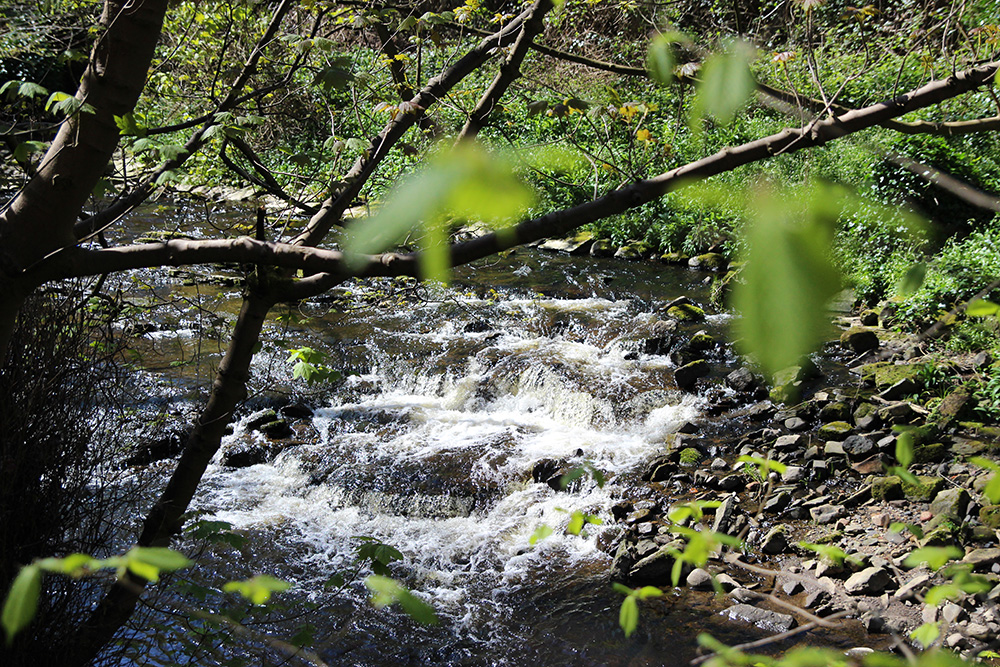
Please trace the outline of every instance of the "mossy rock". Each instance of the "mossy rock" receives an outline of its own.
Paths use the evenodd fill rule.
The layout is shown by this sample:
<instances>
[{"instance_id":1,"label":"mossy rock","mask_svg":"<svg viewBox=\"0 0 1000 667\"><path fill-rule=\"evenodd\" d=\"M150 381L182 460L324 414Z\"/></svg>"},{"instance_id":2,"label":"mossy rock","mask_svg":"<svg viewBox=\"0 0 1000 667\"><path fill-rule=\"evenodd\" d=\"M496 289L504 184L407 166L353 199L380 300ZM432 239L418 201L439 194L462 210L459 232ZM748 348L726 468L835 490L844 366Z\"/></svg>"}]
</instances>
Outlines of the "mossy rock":
<instances>
[{"instance_id":1,"label":"mossy rock","mask_svg":"<svg viewBox=\"0 0 1000 667\"><path fill-rule=\"evenodd\" d=\"M938 477L928 476L916 476L916 483L902 481L902 490L905 497L909 500L925 502L930 502L944 486L944 480Z\"/></svg>"},{"instance_id":2,"label":"mossy rock","mask_svg":"<svg viewBox=\"0 0 1000 667\"><path fill-rule=\"evenodd\" d=\"M871 494L873 499L877 501L884 501L898 499L903 497L902 481L900 477L893 475L894 476L879 477L872 480L872 487Z\"/></svg>"},{"instance_id":3,"label":"mossy rock","mask_svg":"<svg viewBox=\"0 0 1000 667\"><path fill-rule=\"evenodd\" d=\"M707 253L690 258L688 262L688 267L711 271L725 271L729 265L728 259L720 253Z\"/></svg>"},{"instance_id":4,"label":"mossy rock","mask_svg":"<svg viewBox=\"0 0 1000 667\"><path fill-rule=\"evenodd\" d=\"M689 256L680 252L665 252L659 258L662 263L669 264L687 264L690 258Z\"/></svg>"},{"instance_id":5,"label":"mossy rock","mask_svg":"<svg viewBox=\"0 0 1000 667\"><path fill-rule=\"evenodd\" d=\"M637 241L633 240L627 242L615 252L614 257L627 260L640 260L649 255L651 248L645 241Z\"/></svg>"},{"instance_id":6,"label":"mossy rock","mask_svg":"<svg viewBox=\"0 0 1000 667\"><path fill-rule=\"evenodd\" d=\"M944 520L931 528L924 536L919 543L921 547L942 547L954 545L961 541L961 531L958 525L949 520Z\"/></svg>"},{"instance_id":7,"label":"mossy rock","mask_svg":"<svg viewBox=\"0 0 1000 667\"><path fill-rule=\"evenodd\" d=\"M938 462L944 459L949 452L949 446L940 442L921 444L914 446L913 451L913 463L927 463Z\"/></svg>"},{"instance_id":8,"label":"mossy rock","mask_svg":"<svg viewBox=\"0 0 1000 667\"><path fill-rule=\"evenodd\" d=\"M598 239L592 244L589 252L592 257L606 258L611 257L615 254L616 248L610 239Z\"/></svg>"},{"instance_id":9,"label":"mossy rock","mask_svg":"<svg viewBox=\"0 0 1000 667\"><path fill-rule=\"evenodd\" d=\"M703 458L702 452L696 448L692 447L687 447L680 451L679 456L679 461L681 465L690 467L698 464Z\"/></svg>"},{"instance_id":10,"label":"mossy rock","mask_svg":"<svg viewBox=\"0 0 1000 667\"><path fill-rule=\"evenodd\" d=\"M260 433L270 438L277 439L283 439L293 436L293 431L288 422L282 419L279 419L274 421L264 424L259 428Z\"/></svg>"},{"instance_id":11,"label":"mossy rock","mask_svg":"<svg viewBox=\"0 0 1000 667\"><path fill-rule=\"evenodd\" d=\"M836 544L844 535L843 531L839 530L835 530L824 534L814 540L814 544Z\"/></svg>"},{"instance_id":12,"label":"mossy rock","mask_svg":"<svg viewBox=\"0 0 1000 667\"><path fill-rule=\"evenodd\" d=\"M824 422L847 421L851 416L850 406L846 403L842 401L834 401L824 406L819 413L820 420Z\"/></svg>"},{"instance_id":13,"label":"mossy rock","mask_svg":"<svg viewBox=\"0 0 1000 667\"><path fill-rule=\"evenodd\" d=\"M818 431L818 437L823 440L842 440L852 433L853 427L851 424L845 421L832 421L820 427Z\"/></svg>"},{"instance_id":14,"label":"mossy rock","mask_svg":"<svg viewBox=\"0 0 1000 667\"><path fill-rule=\"evenodd\" d=\"M880 344L878 336L874 331L863 327L853 327L842 334L840 338L841 346L856 353L860 353L878 349Z\"/></svg>"},{"instance_id":15,"label":"mossy rock","mask_svg":"<svg viewBox=\"0 0 1000 667\"><path fill-rule=\"evenodd\" d=\"M704 331L699 331L691 336L691 337L687 344L687 347L693 350L707 350L713 347L716 342L714 337Z\"/></svg>"},{"instance_id":16,"label":"mossy rock","mask_svg":"<svg viewBox=\"0 0 1000 667\"><path fill-rule=\"evenodd\" d=\"M705 313L703 309L696 305L688 303L681 303L671 307L666 311L666 315L680 321L687 321L692 322L697 321L701 321L705 319Z\"/></svg>"},{"instance_id":17,"label":"mossy rock","mask_svg":"<svg viewBox=\"0 0 1000 667\"><path fill-rule=\"evenodd\" d=\"M979 514L979 519L982 524L992 529L1000 529L1000 505L989 505L981 508Z\"/></svg>"},{"instance_id":18,"label":"mossy rock","mask_svg":"<svg viewBox=\"0 0 1000 667\"><path fill-rule=\"evenodd\" d=\"M922 371L922 364L892 364L890 363L875 369L874 378L875 383L878 388L886 388L894 385L903 380L909 380L915 383L919 387L923 386L921 375Z\"/></svg>"}]
</instances>

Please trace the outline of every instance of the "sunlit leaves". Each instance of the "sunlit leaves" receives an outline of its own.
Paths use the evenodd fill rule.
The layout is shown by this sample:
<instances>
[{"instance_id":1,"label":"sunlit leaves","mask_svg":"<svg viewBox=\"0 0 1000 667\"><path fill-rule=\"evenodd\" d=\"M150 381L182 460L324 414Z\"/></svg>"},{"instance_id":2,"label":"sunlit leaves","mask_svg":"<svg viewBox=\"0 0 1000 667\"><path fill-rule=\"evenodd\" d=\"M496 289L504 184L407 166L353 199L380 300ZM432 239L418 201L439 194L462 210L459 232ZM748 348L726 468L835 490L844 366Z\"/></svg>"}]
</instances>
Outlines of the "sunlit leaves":
<instances>
[{"instance_id":1,"label":"sunlit leaves","mask_svg":"<svg viewBox=\"0 0 1000 667\"><path fill-rule=\"evenodd\" d=\"M917 262L907 270L897 286L897 293L902 296L907 296L916 292L921 286L926 278L927 266L925 262Z\"/></svg>"},{"instance_id":2,"label":"sunlit leaves","mask_svg":"<svg viewBox=\"0 0 1000 667\"><path fill-rule=\"evenodd\" d=\"M403 559L403 554L396 548L371 537L359 537L360 543L356 549L355 556L356 560L369 564L375 574L381 576L386 576L390 575L389 564Z\"/></svg>"},{"instance_id":3,"label":"sunlit leaves","mask_svg":"<svg viewBox=\"0 0 1000 667\"><path fill-rule=\"evenodd\" d=\"M60 114L68 117L79 112L84 113L93 114L97 112L92 105L83 102L72 95L61 91L56 91L51 94L48 99L45 106L45 110L55 114Z\"/></svg>"},{"instance_id":4,"label":"sunlit leaves","mask_svg":"<svg viewBox=\"0 0 1000 667\"><path fill-rule=\"evenodd\" d=\"M663 591L653 586L649 586L633 589L616 582L612 584L614 590L626 596L621 605L619 615L619 624L626 637L630 637L638 627L639 616L638 601L661 596Z\"/></svg>"},{"instance_id":5,"label":"sunlit leaves","mask_svg":"<svg viewBox=\"0 0 1000 667\"><path fill-rule=\"evenodd\" d=\"M983 490L983 494L994 504L1000 504L1000 465L988 459L981 457L971 457L968 462L990 471L992 473L989 478Z\"/></svg>"},{"instance_id":6,"label":"sunlit leaves","mask_svg":"<svg viewBox=\"0 0 1000 667\"><path fill-rule=\"evenodd\" d=\"M925 563L933 570L937 570L944 566L949 560L960 559L965 553L956 546L950 545L943 547L925 547L917 549L910 553L904 561L904 565L911 568L916 567Z\"/></svg>"},{"instance_id":7,"label":"sunlit leaves","mask_svg":"<svg viewBox=\"0 0 1000 667\"><path fill-rule=\"evenodd\" d=\"M129 112L121 116L114 116L115 122L122 136L131 136L144 137L148 129L140 121L133 112Z\"/></svg>"},{"instance_id":8,"label":"sunlit leaves","mask_svg":"<svg viewBox=\"0 0 1000 667\"><path fill-rule=\"evenodd\" d=\"M372 593L371 604L379 609L397 603L412 618L419 623L427 625L438 624L438 619L432 608L399 583L388 577L377 575L371 575L365 579L365 585Z\"/></svg>"},{"instance_id":9,"label":"sunlit leaves","mask_svg":"<svg viewBox=\"0 0 1000 667\"><path fill-rule=\"evenodd\" d=\"M757 84L749 66L755 56L754 48L745 42L733 42L723 50L709 57L700 68L696 95L691 107L692 119L697 124L702 118L711 117L723 124L727 124L733 120L737 111L745 105L754 91Z\"/></svg>"},{"instance_id":10,"label":"sunlit leaves","mask_svg":"<svg viewBox=\"0 0 1000 667\"><path fill-rule=\"evenodd\" d=\"M49 144L41 141L30 140L21 143L17 145L13 153L14 159L19 162L25 162L31 154L43 152L47 149Z\"/></svg>"},{"instance_id":11,"label":"sunlit leaves","mask_svg":"<svg viewBox=\"0 0 1000 667\"><path fill-rule=\"evenodd\" d=\"M350 269L357 270L365 265L365 255L381 252L401 242L408 233L422 226L421 247L422 272L425 278L446 281L450 265L446 241L451 222L474 220L498 226L510 223L532 203L533 196L530 190L515 177L511 165L500 156L487 153L471 143L435 157L431 165L400 184L387 198L379 212L365 223L354 225L344 237L345 258Z\"/></svg>"},{"instance_id":12,"label":"sunlit leaves","mask_svg":"<svg viewBox=\"0 0 1000 667\"><path fill-rule=\"evenodd\" d=\"M10 101L18 97L30 99L47 95L49 91L44 86L31 82L25 82L12 80L6 82L0 89L0 95L6 95Z\"/></svg>"},{"instance_id":13,"label":"sunlit leaves","mask_svg":"<svg viewBox=\"0 0 1000 667\"><path fill-rule=\"evenodd\" d=\"M278 579L272 576L260 574L255 576L248 580L227 582L223 587L224 592L235 592L241 595L255 605L263 605L268 601L273 593L287 590L291 587L290 583Z\"/></svg>"},{"instance_id":14,"label":"sunlit leaves","mask_svg":"<svg viewBox=\"0 0 1000 667\"><path fill-rule=\"evenodd\" d=\"M301 379L310 384L322 382L333 382L343 377L341 372L326 365L326 354L307 346L288 350L291 354L286 361L294 363L292 374L293 379Z\"/></svg>"},{"instance_id":15,"label":"sunlit leaves","mask_svg":"<svg viewBox=\"0 0 1000 667\"><path fill-rule=\"evenodd\" d=\"M936 641L940 634L940 628L938 623L925 623L910 633L910 638L914 640L918 644L925 649L929 647Z\"/></svg>"},{"instance_id":16,"label":"sunlit leaves","mask_svg":"<svg viewBox=\"0 0 1000 667\"><path fill-rule=\"evenodd\" d=\"M545 524L539 525L529 538L529 544L533 546L542 540L554 534L552 528Z\"/></svg>"},{"instance_id":17,"label":"sunlit leaves","mask_svg":"<svg viewBox=\"0 0 1000 667\"><path fill-rule=\"evenodd\" d=\"M994 317L1000 314L1000 305L983 299L975 299L969 303L966 312L968 316L975 317Z\"/></svg>"},{"instance_id":18,"label":"sunlit leaves","mask_svg":"<svg viewBox=\"0 0 1000 667\"><path fill-rule=\"evenodd\" d=\"M738 327L743 347L769 375L796 363L822 340L829 324L827 304L840 288L840 275L829 255L836 223L841 213L846 193L832 186L815 184L791 191L761 184L751 195L750 219L746 231L747 261L742 273L743 280L734 287L733 304L741 316Z\"/></svg>"},{"instance_id":19,"label":"sunlit leaves","mask_svg":"<svg viewBox=\"0 0 1000 667\"><path fill-rule=\"evenodd\" d=\"M34 616L37 608L42 578L42 570L36 565L30 565L21 569L10 587L0 618L5 632L7 645L11 644L16 634L25 628L30 623Z\"/></svg>"}]
</instances>

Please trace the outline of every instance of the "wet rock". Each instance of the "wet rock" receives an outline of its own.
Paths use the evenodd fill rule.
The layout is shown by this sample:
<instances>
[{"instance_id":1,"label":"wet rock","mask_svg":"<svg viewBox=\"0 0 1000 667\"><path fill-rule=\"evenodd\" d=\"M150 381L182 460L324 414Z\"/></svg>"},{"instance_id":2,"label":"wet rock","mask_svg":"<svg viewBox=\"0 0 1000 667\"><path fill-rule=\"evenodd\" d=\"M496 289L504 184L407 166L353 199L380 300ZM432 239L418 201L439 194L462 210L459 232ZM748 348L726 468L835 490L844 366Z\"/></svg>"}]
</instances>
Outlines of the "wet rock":
<instances>
[{"instance_id":1,"label":"wet rock","mask_svg":"<svg viewBox=\"0 0 1000 667\"><path fill-rule=\"evenodd\" d=\"M724 499L716 510L715 516L712 528L713 531L719 533L729 533L731 528L734 524L734 521L738 499L733 495L729 495Z\"/></svg>"},{"instance_id":2,"label":"wet rock","mask_svg":"<svg viewBox=\"0 0 1000 667\"><path fill-rule=\"evenodd\" d=\"M185 432L175 431L166 436L150 441L140 443L130 455L125 459L124 464L130 466L141 466L176 456L182 452L187 436Z\"/></svg>"},{"instance_id":3,"label":"wet rock","mask_svg":"<svg viewBox=\"0 0 1000 667\"><path fill-rule=\"evenodd\" d=\"M627 242L614 253L614 258L634 261L643 259L649 255L652 249L649 244L644 241L633 240Z\"/></svg>"},{"instance_id":4,"label":"wet rock","mask_svg":"<svg viewBox=\"0 0 1000 667\"><path fill-rule=\"evenodd\" d=\"M850 329L842 334L840 338L841 346L856 353L862 353L879 348L879 340L877 334L873 331L869 329L858 327Z\"/></svg>"},{"instance_id":5,"label":"wet rock","mask_svg":"<svg viewBox=\"0 0 1000 667\"><path fill-rule=\"evenodd\" d=\"M564 465L559 461L547 457L536 462L532 468L531 476L534 482L546 484L555 490L561 490L560 478L564 472Z\"/></svg>"},{"instance_id":6,"label":"wet rock","mask_svg":"<svg viewBox=\"0 0 1000 667\"><path fill-rule=\"evenodd\" d=\"M271 422L266 423L260 426L258 431L269 438L276 439L283 439L291 437L294 433L290 424L285 419L278 419Z\"/></svg>"},{"instance_id":7,"label":"wet rock","mask_svg":"<svg viewBox=\"0 0 1000 667\"><path fill-rule=\"evenodd\" d=\"M574 256L582 256L590 254L594 242L593 233L584 231L577 233L570 237L557 239L548 239L539 244L538 248L544 251L565 253Z\"/></svg>"},{"instance_id":8,"label":"wet rock","mask_svg":"<svg viewBox=\"0 0 1000 667\"><path fill-rule=\"evenodd\" d=\"M650 462L642 476L642 481L653 482L660 482L668 480L677 470L677 465L670 456L660 456Z\"/></svg>"},{"instance_id":9,"label":"wet rock","mask_svg":"<svg viewBox=\"0 0 1000 667\"><path fill-rule=\"evenodd\" d=\"M610 239L596 239L591 246L589 253L591 257L595 257L606 258L611 257L616 253L616 248Z\"/></svg>"},{"instance_id":10,"label":"wet rock","mask_svg":"<svg viewBox=\"0 0 1000 667\"><path fill-rule=\"evenodd\" d=\"M796 620L790 615L767 610L741 603L732 606L720 613L735 621L739 621L754 625L769 632L778 633L786 632L796 626Z\"/></svg>"},{"instance_id":11,"label":"wet rock","mask_svg":"<svg viewBox=\"0 0 1000 667\"><path fill-rule=\"evenodd\" d=\"M783 482L791 484L795 484L803 481L807 478L806 469L802 466L787 466L785 471L781 477Z\"/></svg>"},{"instance_id":12,"label":"wet rock","mask_svg":"<svg viewBox=\"0 0 1000 667\"><path fill-rule=\"evenodd\" d=\"M658 389L652 389L638 394L624 404L621 409L627 417L633 419L644 419L651 411L667 406L679 405L683 397L680 392Z\"/></svg>"},{"instance_id":13,"label":"wet rock","mask_svg":"<svg viewBox=\"0 0 1000 667\"><path fill-rule=\"evenodd\" d=\"M666 252L661 255L659 259L661 263L670 264L684 264L686 265L690 257L680 252Z\"/></svg>"},{"instance_id":14,"label":"wet rock","mask_svg":"<svg viewBox=\"0 0 1000 667\"><path fill-rule=\"evenodd\" d=\"M268 462L278 453L262 443L256 442L243 442L229 448L223 452L220 461L221 466L236 468L243 468Z\"/></svg>"},{"instance_id":15,"label":"wet rock","mask_svg":"<svg viewBox=\"0 0 1000 667\"><path fill-rule=\"evenodd\" d=\"M870 403L861 403L855 410L852 416L855 424L860 429L865 430L877 428L881 425L882 421L878 414L878 408Z\"/></svg>"},{"instance_id":16,"label":"wet rock","mask_svg":"<svg viewBox=\"0 0 1000 667\"><path fill-rule=\"evenodd\" d=\"M771 514L776 514L786 509L789 505L792 499L791 494L786 491L782 491L772 495L766 500L762 509L763 512Z\"/></svg>"},{"instance_id":17,"label":"wet rock","mask_svg":"<svg viewBox=\"0 0 1000 667\"><path fill-rule=\"evenodd\" d=\"M705 313L703 309L692 303L679 303L666 308L666 315L678 321L695 322L705 320Z\"/></svg>"},{"instance_id":18,"label":"wet rock","mask_svg":"<svg viewBox=\"0 0 1000 667\"><path fill-rule=\"evenodd\" d=\"M712 575L707 571L702 568L695 568L690 572L686 578L686 582L688 586L694 589L702 590L713 589L712 579Z\"/></svg>"},{"instance_id":19,"label":"wet rock","mask_svg":"<svg viewBox=\"0 0 1000 667\"><path fill-rule=\"evenodd\" d=\"M849 595L878 595L894 585L894 581L889 571L881 567L872 566L850 576L844 584L844 588Z\"/></svg>"},{"instance_id":20,"label":"wet rock","mask_svg":"<svg viewBox=\"0 0 1000 667\"><path fill-rule=\"evenodd\" d=\"M725 271L729 265L728 259L720 253L707 253L690 258L688 262L688 267L711 271Z\"/></svg>"},{"instance_id":21,"label":"wet rock","mask_svg":"<svg viewBox=\"0 0 1000 667\"><path fill-rule=\"evenodd\" d=\"M661 547L653 553L639 560L629 569L625 578L626 582L633 585L664 585L671 580L675 560L674 554L682 552L686 545L685 540L676 540Z\"/></svg>"},{"instance_id":22,"label":"wet rock","mask_svg":"<svg viewBox=\"0 0 1000 667\"><path fill-rule=\"evenodd\" d=\"M760 385L758 378L748 369L744 367L735 370L728 374L725 379L726 384L734 390L743 393L753 393Z\"/></svg>"},{"instance_id":23,"label":"wet rock","mask_svg":"<svg viewBox=\"0 0 1000 667\"><path fill-rule=\"evenodd\" d=\"M313 416L314 412L310 407L302 403L291 403L280 408L279 413L283 418L291 420L309 418Z\"/></svg>"},{"instance_id":24,"label":"wet rock","mask_svg":"<svg viewBox=\"0 0 1000 667\"><path fill-rule=\"evenodd\" d=\"M255 431L260 429L264 425L276 421L279 417L275 410L271 409L266 409L253 414L247 421L245 425L246 429L250 431Z\"/></svg>"},{"instance_id":25,"label":"wet rock","mask_svg":"<svg viewBox=\"0 0 1000 667\"><path fill-rule=\"evenodd\" d=\"M930 508L931 513L935 516L941 516L959 521L963 520L966 514L970 501L970 497L968 493L964 488L958 487L944 489L936 495L931 503Z\"/></svg>"},{"instance_id":26,"label":"wet rock","mask_svg":"<svg viewBox=\"0 0 1000 667\"><path fill-rule=\"evenodd\" d=\"M694 385L697 379L708 375L710 371L709 364L703 360L697 360L680 367L674 371L674 378L678 387L682 389L686 389Z\"/></svg>"}]
</instances>

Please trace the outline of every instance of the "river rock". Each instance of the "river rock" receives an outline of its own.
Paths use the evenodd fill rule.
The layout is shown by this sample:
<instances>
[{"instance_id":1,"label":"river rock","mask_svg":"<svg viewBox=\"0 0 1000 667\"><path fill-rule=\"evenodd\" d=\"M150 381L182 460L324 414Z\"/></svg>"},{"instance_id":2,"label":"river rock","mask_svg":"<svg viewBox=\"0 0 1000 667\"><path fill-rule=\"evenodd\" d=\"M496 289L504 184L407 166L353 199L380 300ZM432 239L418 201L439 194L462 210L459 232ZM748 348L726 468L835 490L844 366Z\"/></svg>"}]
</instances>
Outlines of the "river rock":
<instances>
[{"instance_id":1,"label":"river rock","mask_svg":"<svg viewBox=\"0 0 1000 667\"><path fill-rule=\"evenodd\" d=\"M260 429L264 425L276 421L279 417L275 410L271 409L266 409L255 413L246 421L245 428L250 431L255 431Z\"/></svg>"},{"instance_id":2,"label":"river rock","mask_svg":"<svg viewBox=\"0 0 1000 667\"><path fill-rule=\"evenodd\" d=\"M283 439L291 437L294 432L290 424L285 419L278 419L261 425L257 430L262 434L271 439Z\"/></svg>"},{"instance_id":3,"label":"river rock","mask_svg":"<svg viewBox=\"0 0 1000 667\"><path fill-rule=\"evenodd\" d=\"M313 416L314 412L312 408L302 403L290 403L280 408L279 413L283 418L291 420L308 418Z\"/></svg>"},{"instance_id":4,"label":"river rock","mask_svg":"<svg viewBox=\"0 0 1000 667\"><path fill-rule=\"evenodd\" d=\"M666 315L676 320L680 321L697 322L705 319L705 313L703 309L692 303L679 303L669 306L666 310Z\"/></svg>"},{"instance_id":5,"label":"river rock","mask_svg":"<svg viewBox=\"0 0 1000 667\"><path fill-rule=\"evenodd\" d=\"M164 437L140 443L125 460L124 464L130 466L140 466L173 457L182 452L188 434L180 431L175 431Z\"/></svg>"},{"instance_id":6,"label":"river rock","mask_svg":"<svg viewBox=\"0 0 1000 667\"><path fill-rule=\"evenodd\" d=\"M688 262L688 267L709 271L721 272L726 270L729 265L728 259L720 253L712 253L710 252L690 258Z\"/></svg>"},{"instance_id":7,"label":"river rock","mask_svg":"<svg viewBox=\"0 0 1000 667\"><path fill-rule=\"evenodd\" d=\"M815 507L809 508L810 516L819 524L828 524L846 515L846 509L841 505L826 504Z\"/></svg>"},{"instance_id":8,"label":"river rock","mask_svg":"<svg viewBox=\"0 0 1000 667\"><path fill-rule=\"evenodd\" d=\"M537 246L539 249L551 252L557 252L569 254L575 256L581 256L589 254L594 242L593 234L591 232L581 231L570 237L555 239L548 239L544 241Z\"/></svg>"},{"instance_id":9,"label":"river rock","mask_svg":"<svg viewBox=\"0 0 1000 667\"><path fill-rule=\"evenodd\" d=\"M851 435L846 438L843 443L843 448L848 457L855 461L866 457L876 450L876 444L870 439L861 435Z\"/></svg>"},{"instance_id":10,"label":"river rock","mask_svg":"<svg viewBox=\"0 0 1000 667\"><path fill-rule=\"evenodd\" d=\"M709 364L703 360L696 360L677 368L674 372L674 378L678 387L682 389L687 389L694 385L697 379L708 375L710 371Z\"/></svg>"},{"instance_id":11,"label":"river rock","mask_svg":"<svg viewBox=\"0 0 1000 667\"><path fill-rule=\"evenodd\" d=\"M824 406L819 413L819 417L822 422L841 421L847 421L851 416L850 406L846 403L842 401L833 401Z\"/></svg>"},{"instance_id":12,"label":"river rock","mask_svg":"<svg viewBox=\"0 0 1000 667\"><path fill-rule=\"evenodd\" d=\"M702 568L695 568L687 575L686 580L687 585L693 589L704 590L713 588L712 579L712 575L707 571Z\"/></svg>"},{"instance_id":13,"label":"river rock","mask_svg":"<svg viewBox=\"0 0 1000 667\"><path fill-rule=\"evenodd\" d=\"M905 497L910 500L929 502L940 491L944 484L944 480L938 477L928 476L915 476L915 482L902 481L902 490Z\"/></svg>"},{"instance_id":14,"label":"river rock","mask_svg":"<svg viewBox=\"0 0 1000 667\"><path fill-rule=\"evenodd\" d=\"M970 497L968 493L964 488L958 487L953 487L941 491L936 495L931 503L930 508L931 513L935 516L940 516L959 521L963 520L966 514L970 501Z\"/></svg>"},{"instance_id":15,"label":"river rock","mask_svg":"<svg viewBox=\"0 0 1000 667\"><path fill-rule=\"evenodd\" d=\"M733 371L726 376L725 381L728 386L736 391L744 393L752 393L761 385L758 379L748 368L742 367Z\"/></svg>"},{"instance_id":16,"label":"river rock","mask_svg":"<svg viewBox=\"0 0 1000 667\"><path fill-rule=\"evenodd\" d=\"M666 264L682 264L686 265L690 258L689 256L683 253L674 251L669 251L664 253L660 256L659 261Z\"/></svg>"},{"instance_id":17,"label":"river rock","mask_svg":"<svg viewBox=\"0 0 1000 667\"><path fill-rule=\"evenodd\" d=\"M784 553L788 550L789 546L784 525L780 524L771 529L764 538L761 543L761 551L766 554L773 555Z\"/></svg>"},{"instance_id":18,"label":"river rock","mask_svg":"<svg viewBox=\"0 0 1000 667\"><path fill-rule=\"evenodd\" d=\"M850 433L853 427L845 421L835 421L822 425L816 435L822 440L826 440L843 441Z\"/></svg>"},{"instance_id":19,"label":"river rock","mask_svg":"<svg viewBox=\"0 0 1000 667\"><path fill-rule=\"evenodd\" d=\"M936 408L932 416L932 420L939 429L946 429L974 406L975 402L968 387L962 385L947 395Z\"/></svg>"},{"instance_id":20,"label":"river rock","mask_svg":"<svg viewBox=\"0 0 1000 667\"><path fill-rule=\"evenodd\" d=\"M651 253L651 247L644 241L633 240L627 242L614 253L615 258L634 261L643 259Z\"/></svg>"},{"instance_id":21,"label":"river rock","mask_svg":"<svg viewBox=\"0 0 1000 667\"><path fill-rule=\"evenodd\" d=\"M877 397L886 401L896 401L920 392L920 386L913 380L909 378L904 378L880 392Z\"/></svg>"},{"instance_id":22,"label":"river rock","mask_svg":"<svg viewBox=\"0 0 1000 667\"><path fill-rule=\"evenodd\" d=\"M881 419L878 414L878 408L872 404L866 402L860 404L855 410L852 416L855 424L859 429L865 430L877 428L881 425Z\"/></svg>"},{"instance_id":23,"label":"river rock","mask_svg":"<svg viewBox=\"0 0 1000 667\"><path fill-rule=\"evenodd\" d=\"M879 595L892 585L894 581L890 573L882 567L872 566L855 573L848 578L844 585L846 592L850 595Z\"/></svg>"},{"instance_id":24,"label":"river rock","mask_svg":"<svg viewBox=\"0 0 1000 667\"><path fill-rule=\"evenodd\" d=\"M722 533L728 533L733 524L738 500L735 495L729 495L724 499L716 510L712 528L713 532Z\"/></svg>"},{"instance_id":25,"label":"river rock","mask_svg":"<svg viewBox=\"0 0 1000 667\"><path fill-rule=\"evenodd\" d=\"M1000 505L989 505L981 508L979 512L979 518L981 523L985 526L991 529L1000 529Z\"/></svg>"},{"instance_id":26,"label":"river rock","mask_svg":"<svg viewBox=\"0 0 1000 667\"><path fill-rule=\"evenodd\" d=\"M683 540L675 540L635 563L628 571L626 578L626 582L632 585L664 585L671 580L675 559L674 555L684 550L687 543Z\"/></svg>"},{"instance_id":27,"label":"river rock","mask_svg":"<svg viewBox=\"0 0 1000 667\"><path fill-rule=\"evenodd\" d=\"M1000 563L1000 548L979 548L975 549L969 553L963 558L963 562L971 564L976 571L990 571L994 565Z\"/></svg>"},{"instance_id":28,"label":"river rock","mask_svg":"<svg viewBox=\"0 0 1000 667\"><path fill-rule=\"evenodd\" d=\"M862 353L879 348L879 340L877 334L872 330L860 327L856 327L848 330L841 335L840 340L841 346L856 353Z\"/></svg>"},{"instance_id":29,"label":"river rock","mask_svg":"<svg viewBox=\"0 0 1000 667\"><path fill-rule=\"evenodd\" d=\"M732 620L748 623L770 632L777 633L783 633L795 627L796 623L795 619L790 615L763 609L747 604L740 603L732 606L720 613Z\"/></svg>"},{"instance_id":30,"label":"river rock","mask_svg":"<svg viewBox=\"0 0 1000 667\"><path fill-rule=\"evenodd\" d=\"M616 253L616 248L610 239L597 239L591 245L589 253L591 257L606 258L612 257Z\"/></svg>"},{"instance_id":31,"label":"river rock","mask_svg":"<svg viewBox=\"0 0 1000 667\"><path fill-rule=\"evenodd\" d=\"M651 461L642 476L642 481L653 482L660 482L665 481L676 472L678 467L670 455L660 456Z\"/></svg>"}]
</instances>

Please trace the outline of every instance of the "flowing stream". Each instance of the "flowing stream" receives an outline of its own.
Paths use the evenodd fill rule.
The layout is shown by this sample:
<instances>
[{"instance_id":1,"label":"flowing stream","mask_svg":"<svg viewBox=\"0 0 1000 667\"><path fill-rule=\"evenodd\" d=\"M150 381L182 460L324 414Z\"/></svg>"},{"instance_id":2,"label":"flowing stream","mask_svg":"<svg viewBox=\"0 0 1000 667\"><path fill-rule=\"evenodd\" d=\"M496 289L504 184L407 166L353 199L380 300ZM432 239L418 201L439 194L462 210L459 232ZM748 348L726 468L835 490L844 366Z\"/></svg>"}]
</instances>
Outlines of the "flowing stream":
<instances>
[{"instance_id":1,"label":"flowing stream","mask_svg":"<svg viewBox=\"0 0 1000 667\"><path fill-rule=\"evenodd\" d=\"M697 631L734 643L760 635L719 618L712 595L666 589L666 596L643 604L639 631L627 641L617 625L621 595L611 589L609 547L620 533L610 510L628 497L646 463L664 451L664 439L686 423L695 425L703 437L721 436L739 425L706 415L707 399L675 388L669 356L644 352L643 341L657 334L658 307L683 294L706 305L705 274L651 263L566 257L525 249L457 271L451 288L423 288L397 280L351 285L294 311L310 320L274 323L255 362L257 374L291 388L285 347L308 345L327 352L331 365L351 373L311 417L296 420L294 434L272 461L239 468L223 465L227 454L264 438L247 428L249 416L238 422L206 476L195 502L206 518L228 522L249 539L241 549L215 549L210 557L223 579L266 572L295 583L291 598L320 605L311 617L320 658L338 665L682 665L695 656ZM394 608L373 610L358 579L333 592L323 586L332 576L353 571L353 557L363 535L397 547L404 558L391 566L393 576L434 607L442 623L421 627ZM588 472L564 492L533 479L532 471L546 459L551 466L601 471L603 486ZM230 318L237 291L173 285L192 300L210 295L220 316ZM699 329L724 337L728 315L718 314L679 330L688 335ZM150 337L194 345L181 319ZM601 518L577 536L565 532L574 510ZM716 378L736 366L730 358L712 366ZM218 353L201 350L203 367L210 367ZM552 535L532 541L546 525Z\"/></svg>"}]
</instances>

